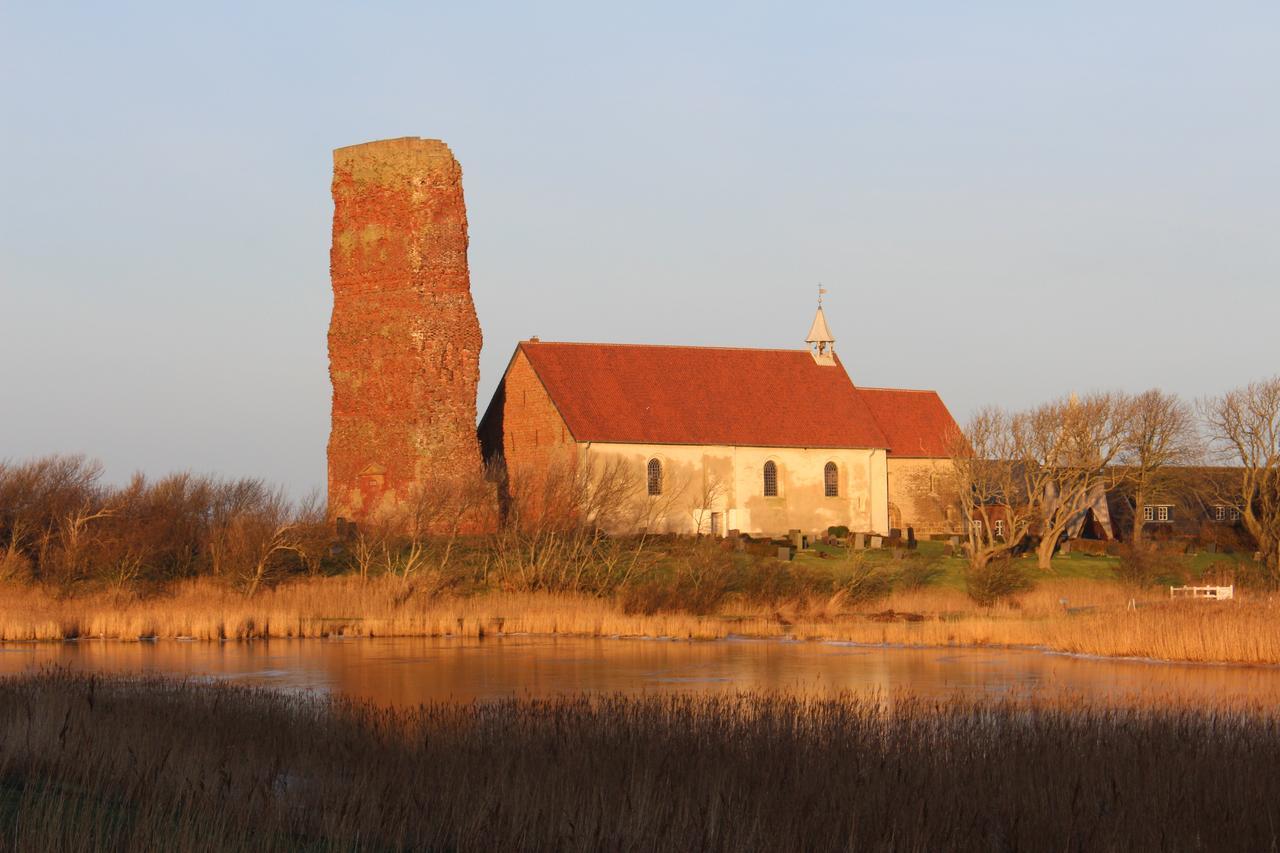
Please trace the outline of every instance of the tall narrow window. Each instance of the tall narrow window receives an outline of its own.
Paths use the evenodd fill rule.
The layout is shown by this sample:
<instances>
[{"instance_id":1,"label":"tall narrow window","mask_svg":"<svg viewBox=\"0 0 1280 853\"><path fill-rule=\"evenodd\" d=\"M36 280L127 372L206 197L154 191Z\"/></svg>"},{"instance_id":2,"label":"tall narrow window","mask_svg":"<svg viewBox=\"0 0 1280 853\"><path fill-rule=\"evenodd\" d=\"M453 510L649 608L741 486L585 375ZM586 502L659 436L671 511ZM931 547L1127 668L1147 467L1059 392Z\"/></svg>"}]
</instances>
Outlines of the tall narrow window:
<instances>
[{"instance_id":1,"label":"tall narrow window","mask_svg":"<svg viewBox=\"0 0 1280 853\"><path fill-rule=\"evenodd\" d=\"M662 494L662 466L660 460L653 458L648 461L647 466L647 490L649 495L656 496Z\"/></svg>"},{"instance_id":2,"label":"tall narrow window","mask_svg":"<svg viewBox=\"0 0 1280 853\"><path fill-rule=\"evenodd\" d=\"M824 468L824 488L826 497L839 497L838 474L838 466L833 462L827 462Z\"/></svg>"},{"instance_id":3,"label":"tall narrow window","mask_svg":"<svg viewBox=\"0 0 1280 853\"><path fill-rule=\"evenodd\" d=\"M777 474L777 465L771 460L765 462L763 469L763 483L764 495L768 497L774 497L778 495Z\"/></svg>"}]
</instances>

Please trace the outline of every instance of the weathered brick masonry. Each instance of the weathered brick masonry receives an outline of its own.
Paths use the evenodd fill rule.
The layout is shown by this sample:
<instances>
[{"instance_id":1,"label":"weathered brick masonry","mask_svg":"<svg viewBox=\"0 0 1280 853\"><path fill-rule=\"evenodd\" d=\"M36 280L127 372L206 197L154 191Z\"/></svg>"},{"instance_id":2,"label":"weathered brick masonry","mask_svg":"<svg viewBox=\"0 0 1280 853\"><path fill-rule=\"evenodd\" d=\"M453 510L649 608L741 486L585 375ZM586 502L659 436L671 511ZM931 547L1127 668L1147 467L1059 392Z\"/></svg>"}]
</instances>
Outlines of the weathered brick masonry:
<instances>
[{"instance_id":1,"label":"weathered brick masonry","mask_svg":"<svg viewBox=\"0 0 1280 853\"><path fill-rule=\"evenodd\" d=\"M542 382L534 371L521 343L518 348L479 427L485 458L502 458L513 481L546 471L553 466L565 464L574 458L575 441Z\"/></svg>"},{"instance_id":2,"label":"weathered brick masonry","mask_svg":"<svg viewBox=\"0 0 1280 853\"><path fill-rule=\"evenodd\" d=\"M331 271L334 305L329 332L330 373L333 389L332 427L328 450L328 503L333 516L359 520L396 510L422 486L437 479L480 477L481 461L476 432L476 400L482 335L470 293L467 222L459 164L442 141L408 137L339 148L334 153Z\"/></svg>"}]
</instances>

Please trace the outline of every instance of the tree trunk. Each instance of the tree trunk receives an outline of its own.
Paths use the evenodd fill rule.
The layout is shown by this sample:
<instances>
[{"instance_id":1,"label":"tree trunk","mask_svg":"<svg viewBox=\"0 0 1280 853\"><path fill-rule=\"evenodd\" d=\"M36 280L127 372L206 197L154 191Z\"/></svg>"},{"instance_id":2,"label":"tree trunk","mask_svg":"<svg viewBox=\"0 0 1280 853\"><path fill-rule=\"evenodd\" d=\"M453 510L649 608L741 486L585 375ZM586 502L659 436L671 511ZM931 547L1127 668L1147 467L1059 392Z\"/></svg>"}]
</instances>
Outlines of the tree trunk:
<instances>
[{"instance_id":1,"label":"tree trunk","mask_svg":"<svg viewBox=\"0 0 1280 853\"><path fill-rule=\"evenodd\" d=\"M1056 548L1057 535L1046 535L1041 540L1037 548L1038 568L1042 570L1047 571L1052 568L1051 560Z\"/></svg>"},{"instance_id":2,"label":"tree trunk","mask_svg":"<svg viewBox=\"0 0 1280 853\"><path fill-rule=\"evenodd\" d=\"M1145 496L1140 489L1135 495L1133 510L1134 516L1132 520L1132 524L1131 545L1136 548L1142 542L1144 529L1145 500Z\"/></svg>"}]
</instances>

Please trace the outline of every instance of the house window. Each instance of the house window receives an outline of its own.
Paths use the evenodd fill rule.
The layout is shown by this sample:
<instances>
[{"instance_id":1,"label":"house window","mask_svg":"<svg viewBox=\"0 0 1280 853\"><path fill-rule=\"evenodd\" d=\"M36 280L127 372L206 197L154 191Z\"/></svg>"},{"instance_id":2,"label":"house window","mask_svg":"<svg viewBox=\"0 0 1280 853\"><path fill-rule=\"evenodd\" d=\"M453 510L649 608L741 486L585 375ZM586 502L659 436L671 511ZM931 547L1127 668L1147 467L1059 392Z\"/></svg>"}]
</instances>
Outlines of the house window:
<instances>
[{"instance_id":1,"label":"house window","mask_svg":"<svg viewBox=\"0 0 1280 853\"><path fill-rule=\"evenodd\" d=\"M824 468L824 488L826 497L839 497L838 476L838 466L833 462L827 462Z\"/></svg>"},{"instance_id":2,"label":"house window","mask_svg":"<svg viewBox=\"0 0 1280 853\"><path fill-rule=\"evenodd\" d=\"M1149 505L1144 507L1143 516L1144 522L1150 522L1167 523L1173 521L1173 507L1170 505Z\"/></svg>"},{"instance_id":3,"label":"house window","mask_svg":"<svg viewBox=\"0 0 1280 853\"><path fill-rule=\"evenodd\" d=\"M774 497L778 496L777 465L771 460L765 462L763 469L763 483L764 495L767 497Z\"/></svg>"},{"instance_id":4,"label":"house window","mask_svg":"<svg viewBox=\"0 0 1280 853\"><path fill-rule=\"evenodd\" d=\"M1220 521L1237 521L1241 519L1241 514L1240 510L1234 507L1223 505L1216 505L1214 508L1215 516L1215 520Z\"/></svg>"},{"instance_id":5,"label":"house window","mask_svg":"<svg viewBox=\"0 0 1280 853\"><path fill-rule=\"evenodd\" d=\"M971 526L972 530L975 535L980 536L982 531L983 525L981 519L973 519L971 522Z\"/></svg>"},{"instance_id":6,"label":"house window","mask_svg":"<svg viewBox=\"0 0 1280 853\"><path fill-rule=\"evenodd\" d=\"M660 460L653 458L648 461L647 466L647 490L649 495L656 496L662 494L662 466Z\"/></svg>"},{"instance_id":7,"label":"house window","mask_svg":"<svg viewBox=\"0 0 1280 853\"><path fill-rule=\"evenodd\" d=\"M993 528L996 538L1003 539L1005 535L1005 521L1002 519L998 519L993 522Z\"/></svg>"}]
</instances>

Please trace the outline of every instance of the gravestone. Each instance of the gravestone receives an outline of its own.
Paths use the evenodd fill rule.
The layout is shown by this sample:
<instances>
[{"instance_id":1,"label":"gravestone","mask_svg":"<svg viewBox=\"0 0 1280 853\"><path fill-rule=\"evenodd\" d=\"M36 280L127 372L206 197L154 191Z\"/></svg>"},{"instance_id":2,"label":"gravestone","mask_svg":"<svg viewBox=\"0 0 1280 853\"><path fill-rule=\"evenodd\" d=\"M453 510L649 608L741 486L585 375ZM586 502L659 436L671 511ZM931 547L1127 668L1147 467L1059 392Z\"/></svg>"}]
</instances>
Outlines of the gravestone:
<instances>
[{"instance_id":1,"label":"gravestone","mask_svg":"<svg viewBox=\"0 0 1280 853\"><path fill-rule=\"evenodd\" d=\"M791 561L793 552L791 546L784 546L777 546L777 559L780 561Z\"/></svg>"},{"instance_id":2,"label":"gravestone","mask_svg":"<svg viewBox=\"0 0 1280 853\"><path fill-rule=\"evenodd\" d=\"M909 549L916 549L918 544L915 533L914 528L908 525L906 533L907 547Z\"/></svg>"},{"instance_id":3,"label":"gravestone","mask_svg":"<svg viewBox=\"0 0 1280 853\"><path fill-rule=\"evenodd\" d=\"M853 546L854 550L864 550L866 547L866 535L860 532L855 534L853 542Z\"/></svg>"},{"instance_id":4,"label":"gravestone","mask_svg":"<svg viewBox=\"0 0 1280 853\"><path fill-rule=\"evenodd\" d=\"M879 549L882 547L883 541L882 537L878 535L873 535L870 540L870 548L875 549Z\"/></svg>"}]
</instances>

